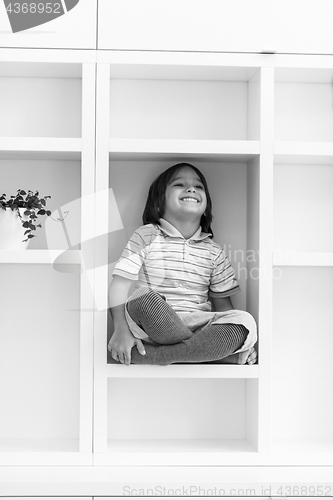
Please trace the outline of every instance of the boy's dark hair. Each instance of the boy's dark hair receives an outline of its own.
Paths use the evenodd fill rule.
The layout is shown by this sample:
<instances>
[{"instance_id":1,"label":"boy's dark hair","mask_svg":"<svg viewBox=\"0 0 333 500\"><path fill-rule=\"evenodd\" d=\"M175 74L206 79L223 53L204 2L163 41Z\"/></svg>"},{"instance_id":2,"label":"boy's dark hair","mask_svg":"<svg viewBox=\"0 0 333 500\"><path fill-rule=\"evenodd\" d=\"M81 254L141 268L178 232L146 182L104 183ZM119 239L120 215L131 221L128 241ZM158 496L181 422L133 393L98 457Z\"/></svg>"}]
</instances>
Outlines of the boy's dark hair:
<instances>
[{"instance_id":1,"label":"boy's dark hair","mask_svg":"<svg viewBox=\"0 0 333 500\"><path fill-rule=\"evenodd\" d=\"M163 172L154 180L149 189L148 196L142 218L144 224L159 224L159 219L163 216L165 208L165 195L166 189L172 179L181 168L185 167L189 167L195 171L203 184L205 190L207 201L207 206L205 212L201 217L200 224L203 232L213 234L211 227L213 217L212 212L212 204L210 195L206 180L204 176L198 168L188 163L178 163Z\"/></svg>"}]
</instances>

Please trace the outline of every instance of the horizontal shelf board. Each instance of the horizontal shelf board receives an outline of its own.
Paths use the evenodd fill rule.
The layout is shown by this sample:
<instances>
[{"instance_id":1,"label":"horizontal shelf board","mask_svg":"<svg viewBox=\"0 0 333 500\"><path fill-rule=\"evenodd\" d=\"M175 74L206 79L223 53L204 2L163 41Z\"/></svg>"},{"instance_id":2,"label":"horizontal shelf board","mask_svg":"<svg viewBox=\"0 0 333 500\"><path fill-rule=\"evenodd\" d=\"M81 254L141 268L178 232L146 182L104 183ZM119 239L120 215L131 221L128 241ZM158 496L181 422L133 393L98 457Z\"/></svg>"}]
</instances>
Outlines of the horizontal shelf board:
<instances>
[{"instance_id":1,"label":"horizontal shelf board","mask_svg":"<svg viewBox=\"0 0 333 500\"><path fill-rule=\"evenodd\" d=\"M304 71L311 71L313 74L322 72L321 79L326 71L325 82L329 77L329 73L333 67L333 57L329 55L315 55L283 54L266 55L268 54L207 52L189 52L181 51L175 52L120 50L98 50L96 56L96 63L110 64L114 67L126 65L134 67L138 65L156 66L160 65L165 66L198 66L203 67L216 66L224 68L252 68L257 70L261 67L272 67L272 59L274 59L273 65L276 71L281 69L286 72L289 70L290 74L282 74L280 78L292 78L292 71L297 70L299 75L295 74L298 82L301 78L305 79L305 75Z\"/></svg>"},{"instance_id":2,"label":"horizontal shelf board","mask_svg":"<svg viewBox=\"0 0 333 500\"><path fill-rule=\"evenodd\" d=\"M55 138L33 137L0 137L0 158L3 159L61 159L66 159L70 160L74 159L78 160L81 158L82 142L81 138Z\"/></svg>"},{"instance_id":3,"label":"horizontal shelf board","mask_svg":"<svg viewBox=\"0 0 333 500\"><path fill-rule=\"evenodd\" d=\"M281 497L281 485L313 486L313 491L323 495L324 487L318 489L319 485L332 484L332 467L295 467L291 468L282 463L280 467L268 467L265 461L251 467L229 467L223 470L219 467L194 466L184 467L180 470L178 466L172 464L168 467L160 467L155 464L150 467L120 467L116 465L108 467L36 467L32 468L20 467L7 467L4 471L1 483L1 494L10 498L17 497L35 497L44 500L41 496L50 497L60 496L62 500L81 500L81 496L87 500L89 496L94 497L105 497L101 500L125 500L124 485L133 486L134 490L145 489L152 489L158 485L157 496L164 500L166 494L176 499L175 492L178 488L182 489L182 484L195 486L195 491L192 491L193 496L188 493L184 496L192 500L207 499L211 496L207 491L216 487L218 495L221 489L220 498L227 500L238 498L257 500L270 500L272 495L282 499L287 497ZM137 498L132 488L127 495ZM96 453L95 464L99 457L106 455L102 453ZM249 497L244 496L251 487L252 491ZM206 495L200 492L199 488L206 490ZM240 497L235 497L235 491L240 492ZM162 487L166 491L165 495L161 494ZM258 496L253 496L253 488ZM230 493L234 496L224 496ZM306 497L297 497L301 500Z\"/></svg>"},{"instance_id":4,"label":"horizontal shelf board","mask_svg":"<svg viewBox=\"0 0 333 500\"><path fill-rule=\"evenodd\" d=\"M274 159L275 163L283 163L326 164L333 164L333 143L329 142L310 142L276 141L274 143Z\"/></svg>"},{"instance_id":5,"label":"horizontal shelf board","mask_svg":"<svg viewBox=\"0 0 333 500\"><path fill-rule=\"evenodd\" d=\"M107 454L95 453L94 460L95 465L121 465L125 466L134 465L154 465L158 466L183 465L189 466L208 465L228 465L236 463L241 464L251 464L257 462L257 451L244 439L226 440L214 439L186 440L158 439L154 440L146 439L129 440L109 439L107 443Z\"/></svg>"},{"instance_id":6,"label":"horizontal shelf board","mask_svg":"<svg viewBox=\"0 0 333 500\"><path fill-rule=\"evenodd\" d=\"M288 251L284 252L280 251L275 251L277 252L273 252L273 266L321 266L328 267L333 266L333 252L298 252Z\"/></svg>"},{"instance_id":7,"label":"horizontal shelf board","mask_svg":"<svg viewBox=\"0 0 333 500\"><path fill-rule=\"evenodd\" d=\"M248 161L260 154L260 141L243 141L193 140L160 140L138 139L110 139L109 146L110 159L143 158L152 159L167 156L177 158L184 156L187 158L192 157L198 158L202 157L219 160L236 162Z\"/></svg>"},{"instance_id":8,"label":"horizontal shelf board","mask_svg":"<svg viewBox=\"0 0 333 500\"><path fill-rule=\"evenodd\" d=\"M141 453L168 453L172 452L177 453L207 452L242 453L255 452L254 448L244 439L234 440L204 439L200 440L162 439L154 440L146 439L128 440L112 439L108 441L108 453L120 453L124 452Z\"/></svg>"},{"instance_id":9,"label":"horizontal shelf board","mask_svg":"<svg viewBox=\"0 0 333 500\"><path fill-rule=\"evenodd\" d=\"M79 453L79 439L0 439L0 466L37 465L61 465L65 466L74 465L92 465L92 453Z\"/></svg>"},{"instance_id":10,"label":"horizontal shelf board","mask_svg":"<svg viewBox=\"0 0 333 500\"><path fill-rule=\"evenodd\" d=\"M333 68L276 68L275 73L275 80L278 84L280 82L297 83L327 83L331 84L333 80Z\"/></svg>"},{"instance_id":11,"label":"horizontal shelf board","mask_svg":"<svg viewBox=\"0 0 333 500\"><path fill-rule=\"evenodd\" d=\"M0 453L7 452L27 452L31 453L50 452L79 452L79 439L15 439L0 439Z\"/></svg>"},{"instance_id":12,"label":"horizontal shelf board","mask_svg":"<svg viewBox=\"0 0 333 500\"><path fill-rule=\"evenodd\" d=\"M243 379L252 378L258 378L259 374L259 369L258 365L204 365L196 364L172 365L166 366L140 365L132 365L128 366L119 364L109 364L107 367L107 377L112 378L200 378L239 378Z\"/></svg>"},{"instance_id":13,"label":"horizontal shelf board","mask_svg":"<svg viewBox=\"0 0 333 500\"><path fill-rule=\"evenodd\" d=\"M97 63L110 64L110 68L111 78L126 78L177 79L211 80L240 81L249 81L260 69L260 65L264 62L264 57L248 57L241 54L204 53L174 52L138 51L103 51L97 52Z\"/></svg>"},{"instance_id":14,"label":"horizontal shelf board","mask_svg":"<svg viewBox=\"0 0 333 500\"><path fill-rule=\"evenodd\" d=\"M53 264L56 258L64 252L64 250L28 250L0 250L0 264ZM61 259L61 264L69 264L80 265L81 261L80 250L73 250L72 251L68 251L64 254L64 258Z\"/></svg>"},{"instance_id":15,"label":"horizontal shelf board","mask_svg":"<svg viewBox=\"0 0 333 500\"><path fill-rule=\"evenodd\" d=\"M225 466L229 467L246 466L263 466L276 468L287 467L317 467L332 466L333 460L333 450L329 451L300 451L287 450L269 453L259 453L245 441L240 440L233 442L214 440L216 447L209 447L209 440L194 442L192 446L187 443L170 442L170 449L159 440L152 444L148 445L137 443L132 440L130 445L115 444L117 440L109 440L106 453L94 453L94 465L99 466L184 466L202 466Z\"/></svg>"},{"instance_id":16,"label":"horizontal shelf board","mask_svg":"<svg viewBox=\"0 0 333 500\"><path fill-rule=\"evenodd\" d=\"M287 440L283 439L284 440L272 440L272 452L275 453L328 453L333 455L333 439L322 440L294 439Z\"/></svg>"},{"instance_id":17,"label":"horizontal shelf board","mask_svg":"<svg viewBox=\"0 0 333 500\"><path fill-rule=\"evenodd\" d=\"M172 64L168 65L156 64L158 65L140 64L133 64L129 65L119 64L112 64L110 73L111 79L146 79L169 80L184 80L207 81L225 81L248 82L260 68L225 67L202 65L176 65Z\"/></svg>"},{"instance_id":18,"label":"horizontal shelf board","mask_svg":"<svg viewBox=\"0 0 333 500\"><path fill-rule=\"evenodd\" d=\"M26 62L22 61L18 62L10 61L2 61L0 65L0 77L11 77L46 78L82 78L82 65L78 63L74 63L70 64L66 63L48 62ZM47 58L50 58L49 53Z\"/></svg>"}]
</instances>

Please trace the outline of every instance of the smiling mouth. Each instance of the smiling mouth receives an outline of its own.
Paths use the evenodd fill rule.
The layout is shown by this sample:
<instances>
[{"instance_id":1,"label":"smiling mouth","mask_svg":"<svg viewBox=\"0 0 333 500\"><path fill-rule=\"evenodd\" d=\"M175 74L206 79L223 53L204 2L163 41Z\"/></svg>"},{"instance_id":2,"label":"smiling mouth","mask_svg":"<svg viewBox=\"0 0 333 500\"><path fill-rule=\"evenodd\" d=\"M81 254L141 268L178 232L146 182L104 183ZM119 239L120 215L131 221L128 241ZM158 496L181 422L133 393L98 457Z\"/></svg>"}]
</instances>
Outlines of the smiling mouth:
<instances>
[{"instance_id":1,"label":"smiling mouth","mask_svg":"<svg viewBox=\"0 0 333 500\"><path fill-rule=\"evenodd\" d=\"M191 197L184 197L186 198L182 198L181 201L188 202L192 202L199 203L199 200L196 199Z\"/></svg>"}]
</instances>

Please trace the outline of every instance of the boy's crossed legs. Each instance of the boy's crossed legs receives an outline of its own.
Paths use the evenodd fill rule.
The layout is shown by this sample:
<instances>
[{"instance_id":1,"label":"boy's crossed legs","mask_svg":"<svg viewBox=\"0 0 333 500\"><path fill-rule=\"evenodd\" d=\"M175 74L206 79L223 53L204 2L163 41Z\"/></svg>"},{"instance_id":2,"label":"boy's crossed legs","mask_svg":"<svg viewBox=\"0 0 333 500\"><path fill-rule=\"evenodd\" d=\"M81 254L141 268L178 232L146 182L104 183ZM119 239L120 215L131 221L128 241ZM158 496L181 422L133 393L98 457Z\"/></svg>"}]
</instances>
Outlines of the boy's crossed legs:
<instances>
[{"instance_id":1,"label":"boy's crossed legs","mask_svg":"<svg viewBox=\"0 0 333 500\"><path fill-rule=\"evenodd\" d=\"M192 332L182 321L161 295L148 288L140 288L131 296L131 300L127 304L127 310L131 317L147 334L157 345L145 344L146 355L141 355L136 349L132 349L131 362L135 364L147 364L166 365L174 363L188 362L190 363L215 361L228 357L243 345L249 332L242 324L219 324L209 325L197 333Z\"/></svg>"}]
</instances>

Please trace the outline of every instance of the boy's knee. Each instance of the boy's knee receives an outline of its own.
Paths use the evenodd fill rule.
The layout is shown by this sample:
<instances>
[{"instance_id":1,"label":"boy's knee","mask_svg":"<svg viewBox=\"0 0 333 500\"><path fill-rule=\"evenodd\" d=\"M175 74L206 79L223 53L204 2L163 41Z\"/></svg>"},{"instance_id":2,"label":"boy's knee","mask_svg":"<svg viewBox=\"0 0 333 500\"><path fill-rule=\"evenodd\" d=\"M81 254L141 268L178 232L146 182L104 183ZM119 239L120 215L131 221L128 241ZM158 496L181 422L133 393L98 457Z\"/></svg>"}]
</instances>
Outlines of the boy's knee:
<instances>
[{"instance_id":1,"label":"boy's knee","mask_svg":"<svg viewBox=\"0 0 333 500\"><path fill-rule=\"evenodd\" d=\"M155 297L159 297L159 295L151 289L147 287L141 287L132 294L127 303L127 309L131 317L137 312L138 308L141 310L146 307L150 307Z\"/></svg>"},{"instance_id":2,"label":"boy's knee","mask_svg":"<svg viewBox=\"0 0 333 500\"><path fill-rule=\"evenodd\" d=\"M254 318L249 312L245 311L243 311L244 316L248 322L254 324L252 325L256 326L256 323Z\"/></svg>"},{"instance_id":3,"label":"boy's knee","mask_svg":"<svg viewBox=\"0 0 333 500\"><path fill-rule=\"evenodd\" d=\"M257 326L256 322L254 318L251 314L246 311L242 310L234 310L234 312L238 314L237 320L236 323L244 325L251 334L252 338L257 336Z\"/></svg>"},{"instance_id":4,"label":"boy's knee","mask_svg":"<svg viewBox=\"0 0 333 500\"><path fill-rule=\"evenodd\" d=\"M254 318L251 314L246 311L243 311L243 320L242 324L247 328L249 332L252 332L252 337L257 339L257 326L256 322Z\"/></svg>"}]
</instances>

